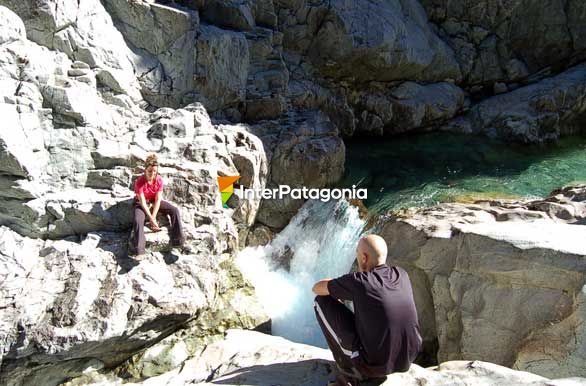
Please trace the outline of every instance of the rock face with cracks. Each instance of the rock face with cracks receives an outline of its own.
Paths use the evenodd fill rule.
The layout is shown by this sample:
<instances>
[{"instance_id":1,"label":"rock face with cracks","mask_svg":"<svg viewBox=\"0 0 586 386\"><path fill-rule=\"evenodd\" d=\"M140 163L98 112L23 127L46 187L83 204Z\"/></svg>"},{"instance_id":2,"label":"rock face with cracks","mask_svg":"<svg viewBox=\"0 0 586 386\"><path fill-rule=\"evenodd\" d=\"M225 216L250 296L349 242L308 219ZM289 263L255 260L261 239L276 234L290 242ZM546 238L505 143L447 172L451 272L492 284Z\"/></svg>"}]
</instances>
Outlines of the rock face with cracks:
<instances>
[{"instance_id":1,"label":"rock face with cracks","mask_svg":"<svg viewBox=\"0 0 586 386\"><path fill-rule=\"evenodd\" d=\"M260 199L242 199L237 207L223 210L216 178L220 175L241 175L242 184L251 188L263 188L269 170L262 142L243 125L214 125L202 105L194 102L180 109L162 108L148 112L140 94L134 95L132 89L104 83L103 71L111 71L110 81L122 86L124 77L138 83L131 66L114 61L126 46L99 3L93 4L94 20L80 10L75 14L80 20L54 32L67 31L67 42L76 42L77 51L67 52L56 37L48 43L42 27L68 19L67 9L26 9L17 4L13 7L21 13L33 12L25 23L14 12L0 5L3 33L0 48L2 95L0 105L6 124L0 132L0 194L3 202L0 208L0 300L0 383L7 385L37 384L54 385L79 374L87 367L113 367L178 330L194 330L193 350L232 326L252 328L266 321L266 316L231 261L239 243L239 233L244 233L254 223ZM159 154L160 172L165 182L164 198L180 207L187 249L167 249L167 232L147 233L148 254L140 264L127 256L128 232L132 219L132 188L147 153ZM101 33L119 37L120 46L106 44ZM92 31L91 22L109 24L110 30ZM31 30L30 36L50 49L26 38L25 25Z\"/></svg>"},{"instance_id":2,"label":"rock face with cracks","mask_svg":"<svg viewBox=\"0 0 586 386\"><path fill-rule=\"evenodd\" d=\"M175 379L192 383L272 380L275 373L297 385L330 379L332 366L326 352L268 337L235 333L201 351L230 327L252 328L267 320L250 290L230 261L236 250L246 244L266 243L277 229L284 227L302 203L294 200L264 201L233 195L228 209L222 208L216 177L240 174L237 184L255 190L284 184L321 188L335 183L344 172L344 137L392 135L411 131L441 129L484 134L524 142L547 141L582 130L584 72L580 2L483 1L474 3L434 0L352 1L226 0L157 2L121 0L0 0L0 167L0 384L57 384L86 372L77 382L118 382L122 379L148 384ZM544 201L444 206L387 224L382 233L391 244L391 258L409 269L415 285L428 348L442 361L457 358L488 360L554 378L574 374L583 360L583 253L578 244L584 215L582 187L561 191ZM140 264L127 257L128 229L131 223L132 187L147 154L157 152L167 200L180 207L189 249L168 249L166 232L147 233L148 255ZM449 362L432 371L415 367L388 382L427 384L503 382L563 384L479 362ZM249 352L237 351L244 343L252 345ZM114 367L119 378L106 374ZM275 357L287 364L275 367Z\"/></svg>"},{"instance_id":3,"label":"rock face with cracks","mask_svg":"<svg viewBox=\"0 0 586 386\"><path fill-rule=\"evenodd\" d=\"M428 351L436 348L439 362L455 359L473 358L532 372L549 377L585 376L583 367L574 365L584 359L583 328L583 301L585 284L586 254L583 243L586 231L583 225L586 217L586 186L576 186L555 191L545 200L518 202L478 202L474 204L442 204L433 208L420 210L408 217L388 220L380 232L389 245L388 260L409 270Z\"/></svg>"},{"instance_id":4,"label":"rock face with cracks","mask_svg":"<svg viewBox=\"0 0 586 386\"><path fill-rule=\"evenodd\" d=\"M586 57L581 19L585 7L579 0L538 2L527 0L503 2L488 0L478 2L434 0L350 1L226 1L222 0L204 1L185 0L167 1L94 0L76 4L61 0L1 0L1 4L15 11L24 22L30 40L89 65L97 76L87 78L82 68L71 71L86 81L128 96L135 101L144 98L151 108L169 107L178 108L198 101L216 118L232 122L291 127L313 110L326 114L342 136L385 136L410 131L437 129L446 125L462 125L458 117L471 107L496 94L507 96L495 119L506 122L505 129L479 131L527 142L549 140L578 131L582 118L580 78L567 78L572 90L550 87L554 77L567 70L580 70L580 64ZM560 102L566 93L571 97L568 104ZM529 100L530 108L521 108Z\"/></svg>"}]
</instances>

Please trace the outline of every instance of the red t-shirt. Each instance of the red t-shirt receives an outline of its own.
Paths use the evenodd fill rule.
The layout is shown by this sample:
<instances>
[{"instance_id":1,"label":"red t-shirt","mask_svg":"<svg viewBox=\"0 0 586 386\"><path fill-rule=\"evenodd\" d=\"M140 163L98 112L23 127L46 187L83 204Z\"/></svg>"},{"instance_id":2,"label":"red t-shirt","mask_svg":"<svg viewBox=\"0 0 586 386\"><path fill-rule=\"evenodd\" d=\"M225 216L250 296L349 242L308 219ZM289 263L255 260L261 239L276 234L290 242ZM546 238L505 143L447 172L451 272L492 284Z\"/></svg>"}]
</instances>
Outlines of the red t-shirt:
<instances>
[{"instance_id":1,"label":"red t-shirt","mask_svg":"<svg viewBox=\"0 0 586 386\"><path fill-rule=\"evenodd\" d=\"M136 181L134 190L137 195L143 193L146 200L149 201L154 201L157 193L163 190L163 181L160 175L157 175L154 182L151 184L147 183L146 177L142 174Z\"/></svg>"}]
</instances>

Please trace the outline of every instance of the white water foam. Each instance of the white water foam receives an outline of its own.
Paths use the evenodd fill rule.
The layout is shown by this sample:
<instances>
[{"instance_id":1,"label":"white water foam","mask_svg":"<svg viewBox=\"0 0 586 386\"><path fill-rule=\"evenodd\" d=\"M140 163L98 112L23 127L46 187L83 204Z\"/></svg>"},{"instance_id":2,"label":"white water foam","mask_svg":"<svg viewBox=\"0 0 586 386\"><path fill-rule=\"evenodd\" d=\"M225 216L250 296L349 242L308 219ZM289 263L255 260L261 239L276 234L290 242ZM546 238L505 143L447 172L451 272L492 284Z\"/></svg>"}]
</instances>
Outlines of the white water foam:
<instances>
[{"instance_id":1,"label":"white water foam","mask_svg":"<svg viewBox=\"0 0 586 386\"><path fill-rule=\"evenodd\" d=\"M293 341L327 347L314 315L312 285L322 278L333 278L349 272L355 257L355 249L365 224L359 217L357 208L344 201L321 202L317 200L308 200L282 232L266 247L249 247L239 253L236 262L243 274L254 286L258 297L272 320L272 331L274 335L282 336ZM284 256L291 256L289 271L277 262Z\"/></svg>"}]
</instances>

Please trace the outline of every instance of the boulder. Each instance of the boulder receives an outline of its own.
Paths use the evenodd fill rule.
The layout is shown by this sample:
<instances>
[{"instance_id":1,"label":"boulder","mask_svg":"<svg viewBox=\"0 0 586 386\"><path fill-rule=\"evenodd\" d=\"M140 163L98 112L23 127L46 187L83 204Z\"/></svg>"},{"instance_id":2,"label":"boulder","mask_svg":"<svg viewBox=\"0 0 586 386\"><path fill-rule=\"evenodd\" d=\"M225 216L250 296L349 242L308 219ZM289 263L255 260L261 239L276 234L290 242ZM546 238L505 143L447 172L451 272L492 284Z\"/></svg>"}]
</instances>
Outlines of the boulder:
<instances>
[{"instance_id":1,"label":"boulder","mask_svg":"<svg viewBox=\"0 0 586 386\"><path fill-rule=\"evenodd\" d=\"M146 100L158 107L168 106L177 108L181 106L185 95L192 91L193 84L196 30L199 24L199 16L197 12L189 9L173 7L153 2L134 2L123 0L107 0L103 2L105 8L111 16L117 29L120 31L132 52L132 62Z\"/></svg>"},{"instance_id":2,"label":"boulder","mask_svg":"<svg viewBox=\"0 0 586 386\"><path fill-rule=\"evenodd\" d=\"M546 376L565 377L586 374L579 369L570 365L557 367L557 373L552 370L551 360L544 362L543 370L528 358L535 358L535 350L553 330L560 331L565 327L572 328L581 311L581 293L585 282L584 269L586 251L581 241L586 234L583 224L586 207L584 199L586 187L580 186L556 191L546 200L522 201L481 201L474 204L442 204L434 208L420 210L411 215L386 222L380 230L389 247L388 262L406 268L411 276L426 347L433 349L437 338L439 361L467 358L472 358L527 370ZM582 345L573 339L550 345L560 363L570 363L583 355ZM577 327L564 333L580 336L581 330ZM552 203L567 210L547 210ZM532 346L533 339L540 342Z\"/></svg>"},{"instance_id":3,"label":"boulder","mask_svg":"<svg viewBox=\"0 0 586 386\"><path fill-rule=\"evenodd\" d=\"M436 126L448 121L462 111L468 104L463 90L453 84L446 82L435 83L424 85L409 81L404 82L385 93L374 91L358 93L351 101L357 111L363 110L358 116L357 130L353 135L363 134L373 136L394 135L408 131Z\"/></svg>"},{"instance_id":4,"label":"boulder","mask_svg":"<svg viewBox=\"0 0 586 386\"><path fill-rule=\"evenodd\" d=\"M266 183L267 161L261 140L249 132L246 126L214 126L202 104L190 104L181 109L161 108L147 113L124 91L116 72L126 70L107 61L117 51L116 60L125 60L113 40L110 52L99 38L105 31L83 34L91 19L80 9L84 21L64 27L80 45L72 60L64 53L42 47L22 36L0 45L1 110L7 126L0 136L0 259L2 266L0 299L0 383L4 385L58 384L88 369L116 367L149 346L183 328L197 336L186 346L193 352L232 326L251 328L267 321L250 288L242 279L231 260L239 246L239 230L253 225L260 201L243 199L238 208L222 209L217 176L240 174L247 185L263 188ZM140 175L147 154L157 152L165 185L164 198L180 207L186 240L185 249L169 249L166 232L147 233L148 252L141 263L128 258L128 232L132 219L133 182ZM25 24L30 28L67 16L68 9L41 9L36 17L20 3L12 5L20 13L30 16ZM152 352L147 357L149 364L136 371L152 375L157 356ZM105 21L96 1L79 7L96 7L95 26ZM30 34L42 41L48 28ZM84 56L82 43L96 48ZM0 6L0 11L17 21L17 17ZM181 358L181 345L171 351ZM180 360L176 359L166 364L172 367Z\"/></svg>"},{"instance_id":5,"label":"boulder","mask_svg":"<svg viewBox=\"0 0 586 386\"><path fill-rule=\"evenodd\" d=\"M131 59L131 52L125 43L121 34L114 26L111 18L101 3L97 1L90 1L80 2L73 5L66 0L59 0L55 2L47 0L2 0L0 4L9 8L21 17L27 30L27 37L38 44L64 53L72 60L76 60L87 63L93 68L112 69L111 73L123 93L128 95L136 102L141 101L140 86L135 77Z\"/></svg>"},{"instance_id":6,"label":"boulder","mask_svg":"<svg viewBox=\"0 0 586 386\"><path fill-rule=\"evenodd\" d=\"M519 349L513 368L519 370L528 371L550 377L563 376L569 374L581 375L585 373L578 370L586 357L586 340L585 331L581 327L586 319L585 306L586 285L576 295L574 311L566 318L560 322L535 331L528 336Z\"/></svg>"},{"instance_id":7,"label":"boulder","mask_svg":"<svg viewBox=\"0 0 586 386\"><path fill-rule=\"evenodd\" d=\"M314 37L308 51L309 60L326 76L337 78L348 78L358 82L373 81L387 81L407 79L430 82L448 79L459 80L462 74L450 48L432 32L424 10L417 1L352 1L336 0L328 3L317 17L311 20L315 25L309 24Z\"/></svg>"},{"instance_id":8,"label":"boulder","mask_svg":"<svg viewBox=\"0 0 586 386\"><path fill-rule=\"evenodd\" d=\"M254 2L252 1L230 0L211 0L205 2L203 7L200 10L203 19L212 24L231 29L243 31L247 31L252 30L255 26L255 19L253 15L252 9Z\"/></svg>"},{"instance_id":9,"label":"boulder","mask_svg":"<svg viewBox=\"0 0 586 386\"><path fill-rule=\"evenodd\" d=\"M551 141L559 139L563 135L575 134L583 132L584 97L586 82L586 67L582 64L569 69L558 75L527 86L518 88L510 92L489 98L471 107L469 111L441 127L442 130L469 133L481 133L490 137L527 143Z\"/></svg>"},{"instance_id":10,"label":"boulder","mask_svg":"<svg viewBox=\"0 0 586 386\"><path fill-rule=\"evenodd\" d=\"M229 330L224 340L211 344L203 353L199 353L173 370L144 381L123 383L130 386L147 385L211 385L215 384L232 385L252 385L313 386L324 385L336 378L337 372L329 350L291 342L279 337L275 337L252 331ZM473 360L445 362L436 367L424 368L414 364L407 372L388 375L384 381L368 381L360 383L368 386L373 385L388 386L397 384L411 386L422 385L458 385L469 386L482 384L499 385L530 385L535 386L558 385L586 385L586 378L549 379L526 372L515 370L485 362ZM122 380L114 376L93 371L84 376L64 384L63 386L98 385L122 385ZM166 358L172 357L170 352Z\"/></svg>"},{"instance_id":11,"label":"boulder","mask_svg":"<svg viewBox=\"0 0 586 386\"><path fill-rule=\"evenodd\" d=\"M27 385L32 384L57 385L67 378L79 375L87 367L107 368L119 365L132 355L181 328L194 328L201 336L213 336L227 327L236 326L254 327L265 320L261 310L253 313L255 305L245 284L234 275L228 275L226 255L209 252L183 255L176 250L164 253L152 253L140 264L120 255L120 249L124 249L124 240L114 233L92 233L80 242L62 240L47 242L23 237L5 227L1 227L2 285L0 289L3 312L0 327L2 343L0 379L4 385ZM176 365L182 356L178 347L173 350ZM147 351L145 362L156 354ZM199 343L192 339L190 343L193 350ZM210 234L216 240L226 236ZM248 309L240 308L244 304L248 304Z\"/></svg>"},{"instance_id":12,"label":"boulder","mask_svg":"<svg viewBox=\"0 0 586 386\"><path fill-rule=\"evenodd\" d=\"M78 81L78 76L65 75L72 69L88 70L89 65L80 61L73 63L64 55L52 52L25 39L0 46L7 64L3 67L2 80L16 89L21 99L6 96L0 107L12 130L0 135L0 148L3 196L10 198L0 210L0 224L5 224L30 237L56 238L95 231L123 230L130 225L129 209L133 179L141 162L149 152L156 152L168 159L171 170L164 172L169 180L167 198L181 205L211 207L220 203L215 178L219 170L223 175L238 174L239 167L251 186L260 186L265 183L267 166L260 140L246 133L246 129L226 125L219 129L215 127L201 104L189 105L180 110L160 109L150 114L137 108L133 102L115 98L108 92L102 92L94 85ZM244 200L234 217L248 227L253 223L260 202ZM47 64L46 56L54 59ZM96 193L95 188L107 190Z\"/></svg>"},{"instance_id":13,"label":"boulder","mask_svg":"<svg viewBox=\"0 0 586 386\"><path fill-rule=\"evenodd\" d=\"M20 18L13 11L3 6L0 10L0 44L4 44L13 41L18 40L22 40L26 38L26 33L25 29L24 24Z\"/></svg>"},{"instance_id":14,"label":"boulder","mask_svg":"<svg viewBox=\"0 0 586 386\"><path fill-rule=\"evenodd\" d=\"M270 177L266 187L274 189L281 185L288 185L293 188L322 188L332 185L342 177L344 171L345 153L345 146L338 134L337 129L325 115L318 112L311 112L296 117L290 124L281 129L276 133L269 129L262 134L262 127L256 128L270 158ZM303 204L303 200L293 198L286 196L281 199L263 200L256 220L270 227L277 228L283 228Z\"/></svg>"},{"instance_id":15,"label":"boulder","mask_svg":"<svg viewBox=\"0 0 586 386\"><path fill-rule=\"evenodd\" d=\"M249 57L248 43L243 33L226 30L210 25L201 25L201 31L196 44L197 56L195 65L194 80L195 99L200 100L208 111L213 112L223 107L238 106L239 103L244 101L246 94L246 86L248 77Z\"/></svg>"},{"instance_id":16,"label":"boulder","mask_svg":"<svg viewBox=\"0 0 586 386\"><path fill-rule=\"evenodd\" d=\"M586 5L580 0L536 2L530 0L505 3L487 1L477 4L464 0L453 1L443 0L422 0L421 3L427 12L431 21L439 26L440 32L453 48L462 69L464 81L467 85L480 84L486 85L501 81L507 83L534 77L540 78L547 74L547 70L558 71L585 60L586 52L583 42L586 33L581 18L586 12Z\"/></svg>"}]
</instances>

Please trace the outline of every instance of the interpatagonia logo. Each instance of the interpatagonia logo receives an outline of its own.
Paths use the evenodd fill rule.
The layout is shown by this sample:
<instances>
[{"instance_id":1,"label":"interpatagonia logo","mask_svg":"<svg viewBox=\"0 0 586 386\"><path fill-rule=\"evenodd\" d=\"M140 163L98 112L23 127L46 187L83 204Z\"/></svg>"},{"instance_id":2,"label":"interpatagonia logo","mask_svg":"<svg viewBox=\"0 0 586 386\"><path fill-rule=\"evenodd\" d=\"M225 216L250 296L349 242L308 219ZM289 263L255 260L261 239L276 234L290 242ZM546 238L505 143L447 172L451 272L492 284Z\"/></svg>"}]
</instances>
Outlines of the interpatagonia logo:
<instances>
[{"instance_id":1,"label":"interpatagonia logo","mask_svg":"<svg viewBox=\"0 0 586 386\"><path fill-rule=\"evenodd\" d=\"M222 199L222 204L224 208L228 208L227 202L232 195L234 191L233 185L241 176L220 176L217 177Z\"/></svg>"},{"instance_id":2,"label":"interpatagonia logo","mask_svg":"<svg viewBox=\"0 0 586 386\"><path fill-rule=\"evenodd\" d=\"M245 199L252 200L256 200L263 199L267 200L272 199L282 199L287 196L293 199L301 199L305 200L312 199L318 199L324 203L330 200L349 199L354 199L367 200L367 188L357 188L355 184L350 188L309 188L305 187L297 188L293 188L287 185L278 185L278 188L250 189L246 189L242 186L240 186L239 196Z\"/></svg>"}]
</instances>

